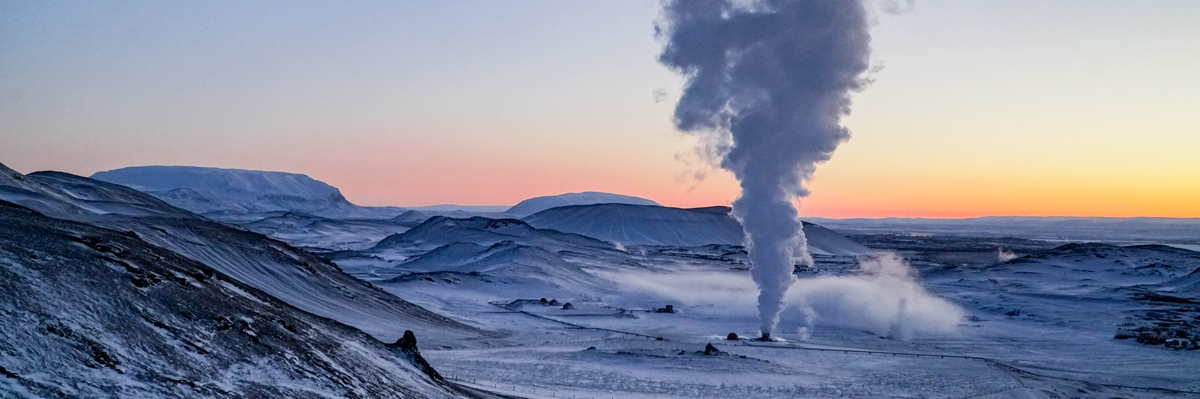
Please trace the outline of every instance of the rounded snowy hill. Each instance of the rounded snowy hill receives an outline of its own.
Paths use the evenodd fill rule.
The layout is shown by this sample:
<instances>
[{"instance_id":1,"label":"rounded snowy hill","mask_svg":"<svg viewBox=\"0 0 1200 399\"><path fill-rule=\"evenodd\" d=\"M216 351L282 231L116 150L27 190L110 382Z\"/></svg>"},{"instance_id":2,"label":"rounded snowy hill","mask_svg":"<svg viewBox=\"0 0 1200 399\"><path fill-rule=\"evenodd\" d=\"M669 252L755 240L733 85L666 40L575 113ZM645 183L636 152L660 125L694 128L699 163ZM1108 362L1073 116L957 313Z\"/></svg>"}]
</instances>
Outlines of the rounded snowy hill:
<instances>
[{"instance_id":1,"label":"rounded snowy hill","mask_svg":"<svg viewBox=\"0 0 1200 399\"><path fill-rule=\"evenodd\" d=\"M557 255L542 248L518 244L512 241L503 241L489 246L460 242L448 244L401 264L398 268L414 272L414 274L395 278L391 282L401 282L421 277L430 272L452 272L503 279L506 283L534 281L554 286L566 283L584 284L592 282L594 278L577 266L566 261Z\"/></svg>"},{"instance_id":2,"label":"rounded snowy hill","mask_svg":"<svg viewBox=\"0 0 1200 399\"><path fill-rule=\"evenodd\" d=\"M579 193L568 193L559 195L536 197L525 200L508 209L505 213L522 217L530 215L549 209L559 207L577 205L606 204L606 203L627 204L660 206L656 202L646 199L637 197L599 192L583 192Z\"/></svg>"},{"instance_id":3,"label":"rounded snowy hill","mask_svg":"<svg viewBox=\"0 0 1200 399\"><path fill-rule=\"evenodd\" d=\"M484 332L446 318L368 285L343 272L323 258L261 235L212 221L173 207L146 194L127 187L59 172L36 172L25 176L0 164L0 200L24 206L51 217L83 222L111 230L127 232L150 244L192 259L305 311L350 325L388 342L399 338L404 330L411 330L439 344L452 344L483 336ZM298 223L314 219L310 215L293 215L280 218L279 224Z\"/></svg>"},{"instance_id":4,"label":"rounded snowy hill","mask_svg":"<svg viewBox=\"0 0 1200 399\"><path fill-rule=\"evenodd\" d=\"M453 218L442 216L434 216L415 227L402 233L392 235L380 241L372 250L377 251L395 248L410 247L419 248L427 251L449 243L471 243L488 246L507 241L554 250L569 248L577 250L581 248L612 248L610 244L587 237L550 230L537 229L522 221L513 219L492 219L478 216L464 219Z\"/></svg>"},{"instance_id":5,"label":"rounded snowy hill","mask_svg":"<svg viewBox=\"0 0 1200 399\"><path fill-rule=\"evenodd\" d=\"M433 379L367 334L326 318L307 313L215 269L140 239L136 234L126 234L81 223L47 217L29 209L0 200L0 296L0 312L6 315L0 326L6 349L0 363L0 397L84 398L89 397L164 398L221 398L244 397L298 398L329 397L383 398L410 397L447 398L465 396L447 384Z\"/></svg>"},{"instance_id":6,"label":"rounded snowy hill","mask_svg":"<svg viewBox=\"0 0 1200 399\"><path fill-rule=\"evenodd\" d=\"M349 202L335 187L302 174L247 170L178 166L139 166L100 172L93 175L93 179L127 186L152 195L175 206L199 213L240 213L285 211L300 212L329 217L392 217L402 211L360 207ZM376 215L382 212L388 215Z\"/></svg>"},{"instance_id":7,"label":"rounded snowy hill","mask_svg":"<svg viewBox=\"0 0 1200 399\"><path fill-rule=\"evenodd\" d=\"M721 206L689 209L667 207L623 204L597 204L560 207L546 210L522 219L533 227L583 235L602 240L629 245L683 246L690 247L714 244L727 245L743 245L743 230L739 222L729 214L730 208ZM826 255L852 255L869 253L873 251L837 233L823 227L805 222L804 229L810 251L815 254Z\"/></svg>"}]
</instances>

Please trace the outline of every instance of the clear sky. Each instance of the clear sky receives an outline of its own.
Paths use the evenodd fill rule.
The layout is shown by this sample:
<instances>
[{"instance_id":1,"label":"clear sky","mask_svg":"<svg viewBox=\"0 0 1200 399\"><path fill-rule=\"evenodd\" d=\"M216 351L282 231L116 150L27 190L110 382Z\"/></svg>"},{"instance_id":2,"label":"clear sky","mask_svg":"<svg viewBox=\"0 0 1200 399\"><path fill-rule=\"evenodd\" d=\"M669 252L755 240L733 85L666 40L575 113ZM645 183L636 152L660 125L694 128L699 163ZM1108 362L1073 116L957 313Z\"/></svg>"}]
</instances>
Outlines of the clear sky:
<instances>
[{"instance_id":1,"label":"clear sky","mask_svg":"<svg viewBox=\"0 0 1200 399\"><path fill-rule=\"evenodd\" d=\"M738 195L737 183L726 173L712 172L702 182L688 177L700 166L687 161L692 142L673 130L669 117L683 81L655 62L660 46L653 34L660 4L653 0L621 1L139 2L135 1L41 2L0 0L0 161L19 171L58 170L84 175L125 166L164 164L301 172L339 187L350 200L363 205L510 204L531 196L590 190L642 196L676 207L727 204ZM846 121L854 135L817 174L800 213L828 217L1035 215L1200 217L1200 1L1023 1L920 0L901 16L878 12L873 30L875 83L855 97L853 113Z\"/></svg>"}]
</instances>

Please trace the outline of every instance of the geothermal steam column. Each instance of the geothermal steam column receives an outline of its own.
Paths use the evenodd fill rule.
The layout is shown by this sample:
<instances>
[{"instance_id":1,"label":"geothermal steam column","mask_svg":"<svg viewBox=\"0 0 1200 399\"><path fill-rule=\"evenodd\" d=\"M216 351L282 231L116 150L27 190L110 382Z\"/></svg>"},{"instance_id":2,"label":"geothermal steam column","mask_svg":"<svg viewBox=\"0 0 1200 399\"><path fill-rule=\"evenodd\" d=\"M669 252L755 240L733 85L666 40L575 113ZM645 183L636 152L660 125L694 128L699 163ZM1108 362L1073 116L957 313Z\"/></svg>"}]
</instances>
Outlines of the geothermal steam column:
<instances>
[{"instance_id":1,"label":"geothermal steam column","mask_svg":"<svg viewBox=\"0 0 1200 399\"><path fill-rule=\"evenodd\" d=\"M733 204L733 214L744 225L753 278L759 289L758 305L763 338L768 340L785 306L784 295L795 279L793 274L795 261L812 264L793 200L810 194L804 184L810 180L817 164L829 160L838 145L849 138L849 131L841 125L841 118L850 112L850 94L864 87L870 52L866 9L859 0L793 0L731 1L673 0L667 3L658 29L665 46L659 60L688 79L675 110L674 123L679 130L703 137L700 154L737 176L743 192Z\"/></svg>"}]
</instances>

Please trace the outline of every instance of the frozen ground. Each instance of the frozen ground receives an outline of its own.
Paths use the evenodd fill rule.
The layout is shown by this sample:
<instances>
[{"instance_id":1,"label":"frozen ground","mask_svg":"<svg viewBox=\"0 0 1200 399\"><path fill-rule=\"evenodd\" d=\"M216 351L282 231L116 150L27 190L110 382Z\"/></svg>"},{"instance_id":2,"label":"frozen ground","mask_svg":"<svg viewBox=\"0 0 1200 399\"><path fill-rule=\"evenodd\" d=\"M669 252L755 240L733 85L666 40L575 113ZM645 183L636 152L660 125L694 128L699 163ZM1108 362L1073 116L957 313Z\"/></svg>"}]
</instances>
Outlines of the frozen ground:
<instances>
[{"instance_id":1,"label":"frozen ground","mask_svg":"<svg viewBox=\"0 0 1200 399\"><path fill-rule=\"evenodd\" d=\"M646 206L576 206L546 210L525 221L484 217L456 218L425 210L383 219L356 219L282 210L196 215L127 188L49 171L24 175L0 168L0 197L58 218L87 223L159 251L200 263L289 306L286 313L356 337L377 352L380 341L393 342L405 328L417 332L425 358L451 380L480 389L521 397L728 397L931 397L959 398L1192 397L1200 396L1200 350L1186 350L1200 340L1200 253L1187 250L1187 221L1167 221L1165 238L1155 242L1154 229L1102 232L1109 242L1048 235L1039 221L1021 235L1023 222L1004 226L1003 234L970 235L987 227L939 226L953 231L854 230L853 241L832 230L806 224L816 265L798 268L774 342L758 342L755 294L745 250L727 239L738 227L715 210L685 210ZM3 378L49 381L48 377L28 374L40 360L11 349L0 354ZM155 334L134 335L122 364L155 370L133 353L158 341ZM131 309L96 300L109 319ZM78 376L93 372L86 364L70 374L84 385L98 380ZM36 264L70 270L71 263L38 260ZM196 371L197 384L222 380ZM1116 222L1097 225L1115 230L1125 225ZM13 264L30 263L13 251ZM260 383L291 379L267 375ZM46 287L64 290L70 279ZM50 304L66 294L38 299ZM218 303L223 291L206 292ZM118 294L98 289L95 298ZM82 326L87 318L63 319ZM144 391L171 392L157 385ZM33 326L7 321L3 326Z\"/></svg>"},{"instance_id":2,"label":"frozen ground","mask_svg":"<svg viewBox=\"0 0 1200 399\"><path fill-rule=\"evenodd\" d=\"M427 357L439 370L483 387L497 387L531 397L996 397L1189 397L1200 394L1200 352L1113 338L1120 330L1171 322L1195 336L1198 321L1197 280L1200 254L1166 247L1124 247L1099 244L1071 245L1014 239L868 240L873 248L901 252L916 260L904 276L895 277L896 270L866 273L861 259L853 256L818 256L815 269L797 269L799 280L788 296L796 306L786 312L775 342L727 341L727 333L757 338L754 297L743 252L737 246L690 247L634 246L618 249L550 241L535 229L508 238L513 246L545 247L553 262L532 257L509 258L506 264L549 269L563 262L586 273L584 277L521 279L528 274L478 266L479 248L459 253L464 261L451 261L458 238L484 245L502 238L446 230L403 245L346 255L336 261L348 272L434 311L486 330L503 331L508 335L468 348L432 348ZM438 263L421 261L422 249L448 245ZM698 355L709 342L729 355ZM672 303L677 314L651 312ZM539 303L542 297L558 301L556 307ZM1002 262L1001 248L1012 253Z\"/></svg>"}]
</instances>

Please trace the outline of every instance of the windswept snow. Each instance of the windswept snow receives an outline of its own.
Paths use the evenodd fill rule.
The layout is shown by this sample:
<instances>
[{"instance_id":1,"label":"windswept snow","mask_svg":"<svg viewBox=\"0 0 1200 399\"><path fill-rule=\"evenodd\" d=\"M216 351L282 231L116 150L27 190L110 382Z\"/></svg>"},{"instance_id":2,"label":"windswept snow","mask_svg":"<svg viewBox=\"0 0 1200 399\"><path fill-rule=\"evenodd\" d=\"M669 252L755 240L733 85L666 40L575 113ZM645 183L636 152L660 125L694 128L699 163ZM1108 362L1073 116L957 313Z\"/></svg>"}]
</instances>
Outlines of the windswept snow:
<instances>
[{"instance_id":1,"label":"windswept snow","mask_svg":"<svg viewBox=\"0 0 1200 399\"><path fill-rule=\"evenodd\" d=\"M29 203L31 208L50 216L79 221L119 231L129 231L148 242L202 263L303 310L356 327L386 342L397 340L405 330L412 330L432 343L443 345L460 345L468 341L487 337L491 334L436 314L365 283L343 272L335 265L320 257L261 235L208 220L170 206L130 188L68 174L40 172L24 176L12 172L8 174L10 181L22 182L19 199L34 193L41 200ZM134 215L111 213L95 214L87 210L110 202L159 204L158 208L138 206ZM70 193L111 193L105 197L82 200ZM7 200L16 190L0 190L0 200ZM110 210L130 207L104 206ZM146 209L155 209L154 213L140 212Z\"/></svg>"},{"instance_id":2,"label":"windswept snow","mask_svg":"<svg viewBox=\"0 0 1200 399\"><path fill-rule=\"evenodd\" d=\"M462 395L451 388L433 381L362 332L304 312L206 266L132 237L79 223L45 217L0 200L0 313L4 314L0 329L0 396L177 398L182 397L275 397L282 398L349 397L376 398L415 397L448 398Z\"/></svg>"}]
</instances>

